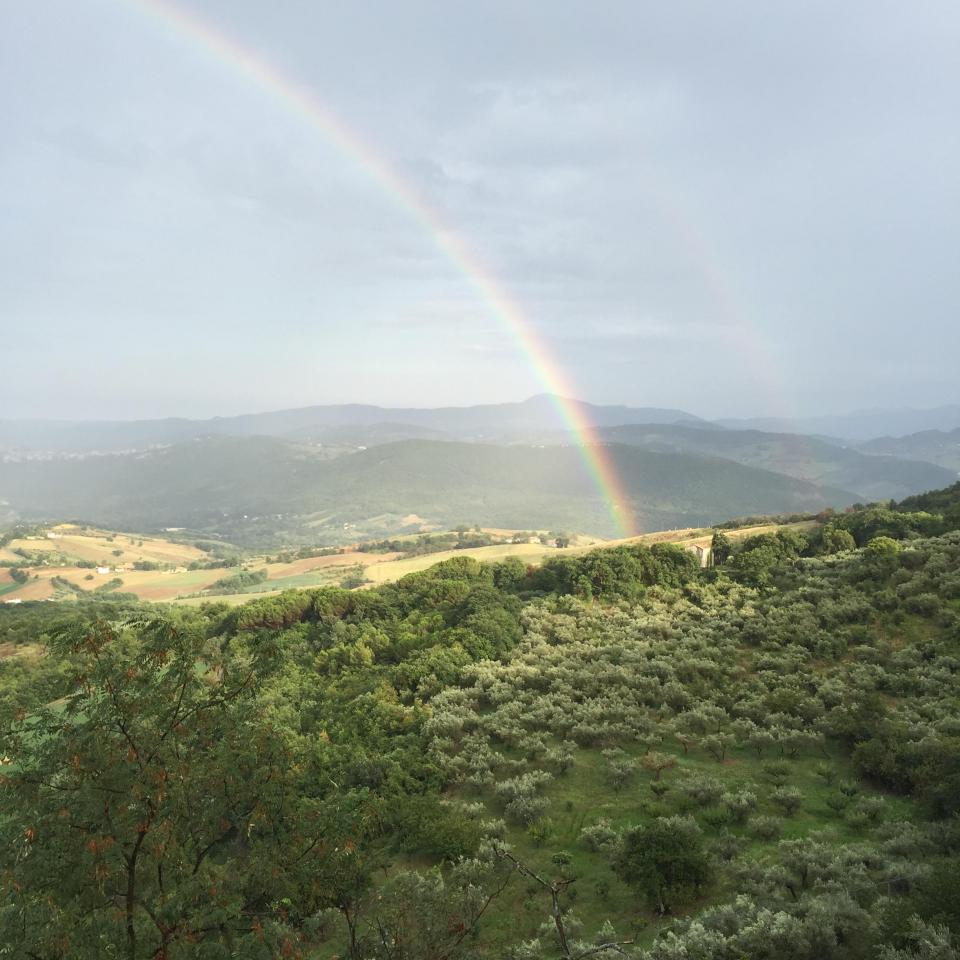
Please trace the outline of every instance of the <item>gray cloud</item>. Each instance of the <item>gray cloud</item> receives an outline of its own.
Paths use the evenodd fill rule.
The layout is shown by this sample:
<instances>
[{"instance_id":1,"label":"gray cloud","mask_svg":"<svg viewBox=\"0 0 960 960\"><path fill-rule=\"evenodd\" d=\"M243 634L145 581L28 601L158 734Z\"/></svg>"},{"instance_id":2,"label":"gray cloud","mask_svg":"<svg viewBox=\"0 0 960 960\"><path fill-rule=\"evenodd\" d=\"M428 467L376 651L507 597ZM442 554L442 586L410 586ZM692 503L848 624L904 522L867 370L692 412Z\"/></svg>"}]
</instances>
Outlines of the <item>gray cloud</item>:
<instances>
[{"instance_id":1,"label":"gray cloud","mask_svg":"<svg viewBox=\"0 0 960 960\"><path fill-rule=\"evenodd\" d=\"M953 358L959 353L960 129L960 15L953 3L706 3L430 2L266 5L248 0L181 0L192 10L327 103L471 248L589 400L682 406L705 415L824 411L834 407L945 403L958 400ZM0 39L0 307L10 365L0 389L3 414L24 416L210 414L316 402L452 403L516 398L543 387L506 327L425 224L351 154L298 118L279 99L133 3L48 1L6 8Z\"/></svg>"}]
</instances>

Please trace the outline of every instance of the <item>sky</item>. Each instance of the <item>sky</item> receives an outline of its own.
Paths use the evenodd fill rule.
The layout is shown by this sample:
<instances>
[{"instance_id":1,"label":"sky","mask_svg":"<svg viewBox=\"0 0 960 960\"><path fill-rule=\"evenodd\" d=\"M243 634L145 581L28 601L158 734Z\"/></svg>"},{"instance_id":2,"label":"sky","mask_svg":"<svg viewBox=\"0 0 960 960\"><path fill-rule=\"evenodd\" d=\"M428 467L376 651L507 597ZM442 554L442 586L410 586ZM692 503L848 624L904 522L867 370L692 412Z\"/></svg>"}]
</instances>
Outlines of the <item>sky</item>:
<instances>
[{"instance_id":1,"label":"sky","mask_svg":"<svg viewBox=\"0 0 960 960\"><path fill-rule=\"evenodd\" d=\"M184 0L177 5L140 0L0 0L0 417L113 418L222 415L322 403L356 402L427 406L516 400L558 386L590 402L679 407L702 416L805 415L871 407L930 406L960 401L960 122L960 9L952 0L844 2L500 2ZM444 231L439 237L361 159L199 36L174 25L177 7L325 106ZM550 362L537 368L465 270L445 252L450 236L482 267Z\"/></svg>"}]
</instances>

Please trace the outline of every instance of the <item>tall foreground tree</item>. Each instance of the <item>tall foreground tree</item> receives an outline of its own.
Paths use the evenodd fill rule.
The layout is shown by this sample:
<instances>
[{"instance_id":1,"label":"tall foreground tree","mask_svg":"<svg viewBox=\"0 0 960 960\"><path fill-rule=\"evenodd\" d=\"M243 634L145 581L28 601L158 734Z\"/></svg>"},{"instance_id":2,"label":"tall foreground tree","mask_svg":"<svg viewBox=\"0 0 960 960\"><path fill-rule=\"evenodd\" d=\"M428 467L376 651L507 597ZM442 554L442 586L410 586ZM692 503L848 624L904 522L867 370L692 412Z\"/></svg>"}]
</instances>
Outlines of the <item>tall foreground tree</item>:
<instances>
[{"instance_id":1,"label":"tall foreground tree","mask_svg":"<svg viewBox=\"0 0 960 960\"><path fill-rule=\"evenodd\" d=\"M257 695L272 669L275 652L263 645L254 651L160 621L118 625L102 622L53 642L76 664L75 692L61 702L22 718L4 739L5 764L0 769L0 943L16 958L156 958L299 956L311 939L311 917L336 898L331 881L354 853L354 838L363 818L362 798L321 801L317 765L296 734L273 721Z\"/></svg>"}]
</instances>

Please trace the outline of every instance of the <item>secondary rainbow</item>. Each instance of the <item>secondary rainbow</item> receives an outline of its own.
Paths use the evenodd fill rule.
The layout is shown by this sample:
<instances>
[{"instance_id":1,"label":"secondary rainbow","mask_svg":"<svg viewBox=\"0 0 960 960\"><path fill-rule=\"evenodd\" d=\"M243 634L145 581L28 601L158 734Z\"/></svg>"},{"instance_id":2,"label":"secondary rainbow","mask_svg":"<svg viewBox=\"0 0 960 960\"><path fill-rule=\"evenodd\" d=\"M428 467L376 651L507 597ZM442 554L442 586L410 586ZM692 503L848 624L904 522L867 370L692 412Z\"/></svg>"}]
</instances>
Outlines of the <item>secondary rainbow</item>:
<instances>
[{"instance_id":1,"label":"secondary rainbow","mask_svg":"<svg viewBox=\"0 0 960 960\"><path fill-rule=\"evenodd\" d=\"M465 279L515 343L577 441L576 446L595 487L609 510L617 536L627 536L636 531L636 521L608 447L598 439L595 426L581 405L569 398L576 395L569 378L519 307L464 240L444 223L441 217L389 163L314 94L207 21L168 0L128 0L146 14L204 50L215 59L267 92L286 110L314 128L364 170L394 202L407 211L431 237L438 248Z\"/></svg>"}]
</instances>

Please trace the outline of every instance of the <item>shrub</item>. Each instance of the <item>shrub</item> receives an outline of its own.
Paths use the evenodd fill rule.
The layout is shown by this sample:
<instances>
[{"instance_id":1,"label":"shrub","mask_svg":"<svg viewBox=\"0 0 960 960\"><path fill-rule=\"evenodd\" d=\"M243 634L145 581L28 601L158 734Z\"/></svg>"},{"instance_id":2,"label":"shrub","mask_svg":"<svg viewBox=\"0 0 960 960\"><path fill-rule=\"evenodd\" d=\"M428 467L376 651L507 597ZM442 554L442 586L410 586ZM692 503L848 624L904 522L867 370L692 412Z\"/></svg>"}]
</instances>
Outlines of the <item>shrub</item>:
<instances>
[{"instance_id":1,"label":"shrub","mask_svg":"<svg viewBox=\"0 0 960 960\"><path fill-rule=\"evenodd\" d=\"M779 787L770 793L770 800L782 809L787 816L793 816L799 809L803 802L803 798L800 790L795 787Z\"/></svg>"},{"instance_id":2,"label":"shrub","mask_svg":"<svg viewBox=\"0 0 960 960\"><path fill-rule=\"evenodd\" d=\"M519 796L507 803L504 812L504 816L507 821L518 825L529 826L542 817L549 806L549 802L547 798L532 796Z\"/></svg>"},{"instance_id":3,"label":"shrub","mask_svg":"<svg viewBox=\"0 0 960 960\"><path fill-rule=\"evenodd\" d=\"M596 823L581 830L580 837L589 850L596 852L612 849L619 842L620 834L612 828L608 819L602 818Z\"/></svg>"},{"instance_id":4,"label":"shrub","mask_svg":"<svg viewBox=\"0 0 960 960\"><path fill-rule=\"evenodd\" d=\"M778 818L766 815L761 815L750 819L749 824L749 829L752 835L762 840L769 841L776 839L782 834L782 821Z\"/></svg>"},{"instance_id":5,"label":"shrub","mask_svg":"<svg viewBox=\"0 0 960 960\"><path fill-rule=\"evenodd\" d=\"M718 803L724 794L724 788L721 782L711 777L700 774L694 774L680 784L680 788L685 795L700 806L707 806Z\"/></svg>"}]
</instances>

